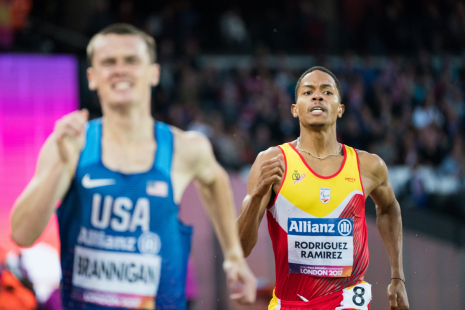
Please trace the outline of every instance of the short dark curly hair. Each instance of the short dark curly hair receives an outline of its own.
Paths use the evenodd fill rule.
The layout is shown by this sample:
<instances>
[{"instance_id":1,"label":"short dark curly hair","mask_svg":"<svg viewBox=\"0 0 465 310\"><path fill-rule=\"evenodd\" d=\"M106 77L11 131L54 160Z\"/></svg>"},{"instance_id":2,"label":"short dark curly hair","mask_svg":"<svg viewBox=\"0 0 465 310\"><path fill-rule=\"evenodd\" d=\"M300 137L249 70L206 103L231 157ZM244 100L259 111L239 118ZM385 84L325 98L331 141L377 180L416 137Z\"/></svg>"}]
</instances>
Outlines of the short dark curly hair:
<instances>
[{"instance_id":1,"label":"short dark curly hair","mask_svg":"<svg viewBox=\"0 0 465 310\"><path fill-rule=\"evenodd\" d=\"M301 81L306 75L314 71L321 71L326 73L330 75L334 80L336 84L336 87L338 91L339 101L342 102L342 90L339 82L335 75L329 70L327 68L320 66L314 66L304 72L300 77L297 82L295 90L295 99L297 102L297 95L299 87L300 87Z\"/></svg>"}]
</instances>

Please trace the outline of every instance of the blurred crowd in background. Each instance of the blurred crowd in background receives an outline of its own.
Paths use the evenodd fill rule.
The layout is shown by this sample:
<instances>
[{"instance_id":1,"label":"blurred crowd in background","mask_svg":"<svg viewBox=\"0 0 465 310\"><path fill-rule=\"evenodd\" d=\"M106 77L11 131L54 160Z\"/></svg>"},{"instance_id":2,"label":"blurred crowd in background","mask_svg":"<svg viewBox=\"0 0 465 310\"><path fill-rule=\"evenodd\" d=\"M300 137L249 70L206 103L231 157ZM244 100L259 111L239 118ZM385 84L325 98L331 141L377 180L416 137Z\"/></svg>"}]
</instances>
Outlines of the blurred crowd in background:
<instances>
[{"instance_id":1,"label":"blurred crowd in background","mask_svg":"<svg viewBox=\"0 0 465 310\"><path fill-rule=\"evenodd\" d=\"M428 194L447 194L465 187L465 155L464 151L465 107L464 94L465 76L461 59L451 57L433 58L423 50L415 58L397 57L379 58L369 57L361 58L349 53L343 57L315 59L308 63L308 67L318 64L327 67L335 73L341 83L346 111L337 124L339 141L359 149L378 154L390 167L401 166L407 169L393 171L393 177L398 176L393 185L403 193L416 196L414 203L424 206ZM295 83L305 69L297 69L289 67L292 57L267 54L265 50L248 62L244 58L229 59L230 66L224 66L225 62L213 57L206 57L203 62L189 56L175 57L171 46L165 40L160 47L161 83L154 91L152 105L155 118L186 130L199 130L210 138L220 163L231 170L247 169L254 161L258 153L268 148L297 138L300 130L298 120L292 117L290 110L295 100ZM97 116L99 107L96 95L87 92L87 84L83 84L83 99L89 103L87 107ZM418 168L422 171L418 180L413 178Z\"/></svg>"},{"instance_id":2,"label":"blurred crowd in background","mask_svg":"<svg viewBox=\"0 0 465 310\"><path fill-rule=\"evenodd\" d=\"M59 1L55 0L1 0L0 12L11 17L0 20L0 35L9 22L12 29L17 30L14 42L10 40L9 48L17 50L36 50L59 52L81 52L88 38L109 24L116 22L131 23L145 30L161 42L165 40L171 40L180 53L190 44L195 44L204 52L243 53L255 52L257 48L266 47L273 52L298 53L328 53L339 54L343 51L351 50L357 53L378 54L403 54L414 55L420 48L436 54L444 52L463 53L465 49L465 3L459 0L331 0L325 1L303 0L257 0L253 1L239 0L232 1L190 0L159 1L133 0Z\"/></svg>"},{"instance_id":3,"label":"blurred crowd in background","mask_svg":"<svg viewBox=\"0 0 465 310\"><path fill-rule=\"evenodd\" d=\"M379 154L388 165L406 165L412 168L419 164L437 167L442 173L455 175L460 177L465 176L463 152L463 131L465 123L464 80L463 72L446 58L441 59L441 65L434 67L428 53L422 52L415 60L406 58L383 58L380 64L374 65L375 60L369 57L361 59L349 54L343 57L337 65L334 61L322 59L315 62L332 70L340 80L346 112L338 124L340 141L357 148ZM286 56L278 56L278 66L274 68L268 65L268 54L256 55L252 66L238 64L235 68L219 69L212 60L202 67L182 59L172 58L162 52L160 58L162 74L160 86L154 91L153 110L157 118L186 130L193 129L201 131L211 138L222 163L229 168L237 170L243 166L252 164L258 153L269 147L296 139L300 131L298 120L293 118L290 112L291 105L295 103L295 84L303 70L288 68Z\"/></svg>"},{"instance_id":4,"label":"blurred crowd in background","mask_svg":"<svg viewBox=\"0 0 465 310\"><path fill-rule=\"evenodd\" d=\"M305 70L315 65L323 66L333 71L341 83L345 113L337 124L339 141L358 149L378 154L389 167L390 181L402 208L426 209L452 216L459 221L465 222L465 112L465 2L457 0L321 0L238 0L232 1L186 0L153 1L145 0L0 0L0 52L27 53L68 53L77 55L79 62L80 105L91 112L91 118L99 117L101 113L97 95L87 89L85 49L90 37L105 27L116 22L130 23L140 27L156 39L158 58L161 68L160 85L153 89L152 111L156 119L186 130L200 131L210 139L219 162L228 169L245 175L259 152L299 137L299 123L289 111L295 102L295 82ZM57 275L52 279L48 273L45 282L52 284L34 292L42 309L60 309L58 304L45 306L47 302L57 300ZM0 248L0 262L4 261L10 271L28 287L22 266L27 262L27 253L4 257ZM21 288L19 282L8 275L0 278L0 292L12 294L11 286ZM36 309L37 303L19 290L17 296L26 296L20 302L29 303L28 309ZM12 306L0 303L0 310ZM17 299L1 297L0 301ZM37 271L37 280L44 276Z\"/></svg>"},{"instance_id":5,"label":"blurred crowd in background","mask_svg":"<svg viewBox=\"0 0 465 310\"><path fill-rule=\"evenodd\" d=\"M392 182L398 196L407 195L412 206L429 207L431 194L446 195L459 193L465 184L464 126L465 122L465 64L460 56L465 52L465 2L456 0L435 1L365 0L319 1L301 0L241 1L220 2L189 0L163 1L93 0L80 21L70 12L71 8L85 10L68 1L46 0L15 0L11 2L32 3L28 20L21 29L15 28L9 51L76 53L80 58L81 106L89 108L95 118L100 113L97 96L87 90L84 54L89 37L113 22L131 23L143 29L156 38L159 62L162 68L161 84L153 92L153 111L156 118L186 130L199 130L211 139L218 159L227 169L239 171L250 166L259 152L296 138L299 133L299 122L291 116L290 107L295 101L294 92L295 84L301 73L313 65L323 65L334 72L341 82L346 112L338 124L340 142L380 155L389 167L404 167L392 171ZM312 60L295 65L295 55L312 55ZM465 209L453 201L453 214L465 217ZM223 55L228 61L218 62L212 55Z\"/></svg>"},{"instance_id":6,"label":"blurred crowd in background","mask_svg":"<svg viewBox=\"0 0 465 310\"><path fill-rule=\"evenodd\" d=\"M379 54L386 53L413 53L420 47L435 52L447 50L461 52L465 49L464 38L465 32L465 3L455 0L440 1L402 0L387 1L345 0L336 2L332 8L317 1L302 0L274 1L233 1L234 5L227 2L222 4L190 0L171 1L166 4L157 2L124 0L120 1L99 0L97 10L93 13L86 33L91 35L107 24L114 22L128 22L143 28L157 39L172 39L179 47L187 40L195 40L204 49L234 48L237 52L251 52L258 46L266 46L273 51L320 53L328 51L334 45L341 49L350 49L355 51ZM335 44L330 40L333 35L339 42ZM327 11L333 11L332 17Z\"/></svg>"}]
</instances>

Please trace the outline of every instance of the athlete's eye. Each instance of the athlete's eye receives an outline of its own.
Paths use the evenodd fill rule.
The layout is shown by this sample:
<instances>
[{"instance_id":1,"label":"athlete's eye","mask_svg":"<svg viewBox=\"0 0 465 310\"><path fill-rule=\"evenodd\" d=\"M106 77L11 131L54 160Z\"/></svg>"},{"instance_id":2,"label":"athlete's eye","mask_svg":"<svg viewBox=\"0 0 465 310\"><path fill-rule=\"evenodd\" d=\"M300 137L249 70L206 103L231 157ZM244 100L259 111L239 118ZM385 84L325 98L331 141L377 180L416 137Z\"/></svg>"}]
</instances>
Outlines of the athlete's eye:
<instances>
[{"instance_id":1,"label":"athlete's eye","mask_svg":"<svg viewBox=\"0 0 465 310\"><path fill-rule=\"evenodd\" d=\"M326 95L332 95L332 92L328 91L327 91L322 92Z\"/></svg>"},{"instance_id":2,"label":"athlete's eye","mask_svg":"<svg viewBox=\"0 0 465 310\"><path fill-rule=\"evenodd\" d=\"M105 66L110 66L114 64L116 62L112 59L106 59L102 61L102 65Z\"/></svg>"},{"instance_id":3,"label":"athlete's eye","mask_svg":"<svg viewBox=\"0 0 465 310\"><path fill-rule=\"evenodd\" d=\"M304 92L304 95L310 95L311 93L311 91L308 91Z\"/></svg>"},{"instance_id":4,"label":"athlete's eye","mask_svg":"<svg viewBox=\"0 0 465 310\"><path fill-rule=\"evenodd\" d=\"M136 64L140 61L139 60L137 57L128 57L127 59L127 63L132 64Z\"/></svg>"}]
</instances>

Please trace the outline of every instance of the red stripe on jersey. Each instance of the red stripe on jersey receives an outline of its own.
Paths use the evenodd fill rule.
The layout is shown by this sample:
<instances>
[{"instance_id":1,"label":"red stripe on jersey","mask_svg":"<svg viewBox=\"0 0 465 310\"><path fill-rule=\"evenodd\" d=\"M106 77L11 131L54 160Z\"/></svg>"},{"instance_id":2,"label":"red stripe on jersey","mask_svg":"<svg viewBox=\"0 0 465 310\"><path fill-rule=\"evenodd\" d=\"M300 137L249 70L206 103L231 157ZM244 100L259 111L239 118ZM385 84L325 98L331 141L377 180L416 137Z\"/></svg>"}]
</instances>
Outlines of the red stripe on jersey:
<instances>
[{"instance_id":1,"label":"red stripe on jersey","mask_svg":"<svg viewBox=\"0 0 465 310\"><path fill-rule=\"evenodd\" d=\"M357 150L355 148L354 150L356 155L357 161L357 165L359 174L360 182L362 188L363 194L366 200L366 197L363 184L362 176L360 170L360 162Z\"/></svg>"}]
</instances>

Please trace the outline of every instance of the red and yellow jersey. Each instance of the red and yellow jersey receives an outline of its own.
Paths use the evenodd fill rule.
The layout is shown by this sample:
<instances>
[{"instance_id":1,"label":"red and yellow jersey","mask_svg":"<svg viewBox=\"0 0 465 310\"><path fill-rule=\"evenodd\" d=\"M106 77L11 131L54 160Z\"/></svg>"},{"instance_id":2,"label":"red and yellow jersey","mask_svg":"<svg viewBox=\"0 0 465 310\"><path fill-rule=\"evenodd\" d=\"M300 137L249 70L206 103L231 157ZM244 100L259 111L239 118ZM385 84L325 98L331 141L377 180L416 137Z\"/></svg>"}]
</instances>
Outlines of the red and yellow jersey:
<instances>
[{"instance_id":1,"label":"red and yellow jersey","mask_svg":"<svg viewBox=\"0 0 465 310\"><path fill-rule=\"evenodd\" d=\"M365 215L365 196L362 184L357 153L353 148L343 145L344 158L340 169L332 176L320 176L309 167L304 159L290 142L279 146L284 155L285 171L282 184L273 202L267 209L268 226L275 256L276 274L276 298L285 301L306 301L328 295L362 282L369 261Z\"/></svg>"}]
</instances>

